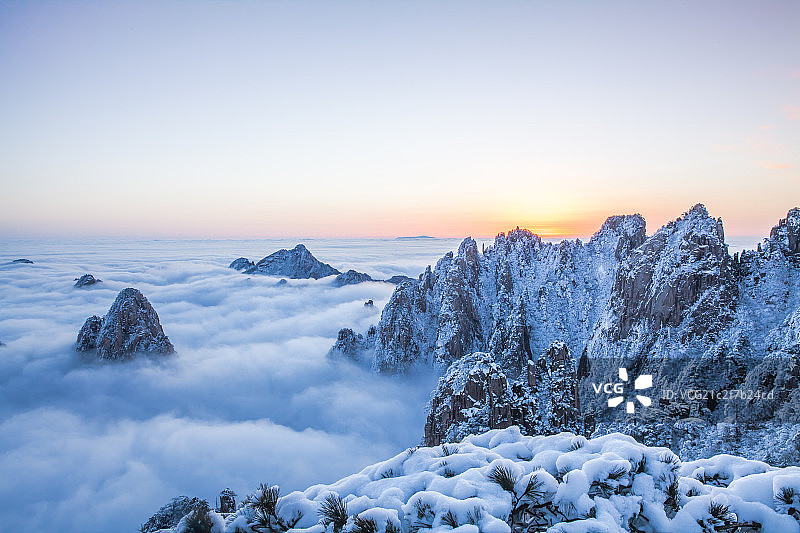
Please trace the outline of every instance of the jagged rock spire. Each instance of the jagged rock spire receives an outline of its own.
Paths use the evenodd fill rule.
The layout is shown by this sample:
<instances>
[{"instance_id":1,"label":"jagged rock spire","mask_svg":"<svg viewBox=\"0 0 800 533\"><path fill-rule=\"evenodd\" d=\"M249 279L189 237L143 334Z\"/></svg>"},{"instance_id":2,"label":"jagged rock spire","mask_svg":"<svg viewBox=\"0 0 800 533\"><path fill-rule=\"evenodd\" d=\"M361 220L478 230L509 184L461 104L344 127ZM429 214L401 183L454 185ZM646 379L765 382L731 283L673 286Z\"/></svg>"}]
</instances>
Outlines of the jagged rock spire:
<instances>
[{"instance_id":1,"label":"jagged rock spire","mask_svg":"<svg viewBox=\"0 0 800 533\"><path fill-rule=\"evenodd\" d=\"M96 348L98 358L118 360L131 358L137 353L147 353L168 354L174 352L174 347L164 333L156 311L140 291L134 288L126 288L120 292L106 315L102 318L94 316L86 320L78 335L76 347L77 351L88 351Z\"/></svg>"}]
</instances>

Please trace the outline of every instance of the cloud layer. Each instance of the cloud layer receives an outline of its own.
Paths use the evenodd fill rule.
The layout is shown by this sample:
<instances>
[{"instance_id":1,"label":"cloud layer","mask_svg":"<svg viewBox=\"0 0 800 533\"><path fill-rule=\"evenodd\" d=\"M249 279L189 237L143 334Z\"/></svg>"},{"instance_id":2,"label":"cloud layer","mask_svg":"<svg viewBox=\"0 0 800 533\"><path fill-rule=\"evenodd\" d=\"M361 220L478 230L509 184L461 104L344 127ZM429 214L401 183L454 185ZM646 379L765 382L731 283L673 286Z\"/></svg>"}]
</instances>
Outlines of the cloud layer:
<instances>
[{"instance_id":1,"label":"cloud layer","mask_svg":"<svg viewBox=\"0 0 800 533\"><path fill-rule=\"evenodd\" d=\"M341 326L362 330L375 323L394 286L376 282L335 289L329 280L290 280L287 286L276 286L276 278L243 275L226 267L232 258L242 255L257 259L295 241L171 241L76 243L0 242L0 340L7 344L0 349L0 524L11 525L24 516L26 531L46 531L55 523L62 532L132 531L172 496L185 494L213 500L220 490L229 486L242 496L263 481L278 483L286 490L301 489L316 482L329 482L418 442L424 420L423 407L434 384L432 378L411 380L379 378L346 363L332 364L324 357ZM120 289L137 286L153 304L177 352L176 356L112 364L97 363L77 354L73 348L77 332L87 316L105 313ZM305 241L315 255L340 269L352 267L380 278L403 273L414 276L446 251L457 246L457 241ZM73 278L90 272L104 281L88 289L72 288ZM34 259L34 265L7 265L19 256ZM362 306L367 298L375 301L376 310Z\"/></svg>"}]
</instances>

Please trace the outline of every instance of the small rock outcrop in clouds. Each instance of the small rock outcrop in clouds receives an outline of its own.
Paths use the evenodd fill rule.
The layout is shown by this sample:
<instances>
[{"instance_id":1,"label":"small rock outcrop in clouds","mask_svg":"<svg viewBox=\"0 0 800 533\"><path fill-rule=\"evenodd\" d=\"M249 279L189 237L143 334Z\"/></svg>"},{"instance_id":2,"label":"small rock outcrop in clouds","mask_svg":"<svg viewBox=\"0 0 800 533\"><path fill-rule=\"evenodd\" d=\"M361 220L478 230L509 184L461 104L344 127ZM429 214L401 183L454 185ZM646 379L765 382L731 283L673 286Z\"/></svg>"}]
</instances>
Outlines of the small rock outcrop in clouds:
<instances>
[{"instance_id":1,"label":"small rock outcrop in clouds","mask_svg":"<svg viewBox=\"0 0 800 533\"><path fill-rule=\"evenodd\" d=\"M333 282L335 286L340 287L347 285L351 285L371 281L375 281L367 274L358 272L350 268L347 272L337 275Z\"/></svg>"},{"instance_id":2,"label":"small rock outcrop in clouds","mask_svg":"<svg viewBox=\"0 0 800 533\"><path fill-rule=\"evenodd\" d=\"M83 352L96 349L98 358L113 360L123 360L133 358L136 353L165 354L174 353L174 348L163 330L156 312L145 296L135 288L127 288L120 292L106 315L102 318L95 316L88 318L79 332L75 350Z\"/></svg>"},{"instance_id":3,"label":"small rock outcrop in clouds","mask_svg":"<svg viewBox=\"0 0 800 533\"><path fill-rule=\"evenodd\" d=\"M386 283L391 283L395 285L397 285L405 281L414 281L414 279L404 275L395 275L384 281L388 282Z\"/></svg>"},{"instance_id":4,"label":"small rock outcrop in clouds","mask_svg":"<svg viewBox=\"0 0 800 533\"><path fill-rule=\"evenodd\" d=\"M370 348L374 346L376 331L375 326L369 328L365 335L359 334L348 328L341 329L337 335L337 339L333 347L328 352L327 357L333 360L338 360L345 359L357 362L360 362L371 356Z\"/></svg>"},{"instance_id":5,"label":"small rock outcrop in clouds","mask_svg":"<svg viewBox=\"0 0 800 533\"><path fill-rule=\"evenodd\" d=\"M319 262L303 244L299 244L290 250L281 249L265 257L254 264L246 258L241 257L231 262L230 267L248 274L259 274L279 276L284 276L291 279L318 279L329 276L341 274L338 270L325 263Z\"/></svg>"},{"instance_id":6,"label":"small rock outcrop in clouds","mask_svg":"<svg viewBox=\"0 0 800 533\"><path fill-rule=\"evenodd\" d=\"M20 258L12 261L11 260L11 264L33 264L35 263L31 260L24 258Z\"/></svg>"},{"instance_id":7,"label":"small rock outcrop in clouds","mask_svg":"<svg viewBox=\"0 0 800 533\"><path fill-rule=\"evenodd\" d=\"M242 257L236 259L230 263L229 268L231 268L240 271L247 271L251 269L255 266L253 262L246 258Z\"/></svg>"},{"instance_id":8,"label":"small rock outcrop in clouds","mask_svg":"<svg viewBox=\"0 0 800 533\"><path fill-rule=\"evenodd\" d=\"M97 278L96 278L91 274L84 274L79 278L75 278L74 281L76 282L73 286L77 288L90 286L103 281Z\"/></svg>"}]
</instances>

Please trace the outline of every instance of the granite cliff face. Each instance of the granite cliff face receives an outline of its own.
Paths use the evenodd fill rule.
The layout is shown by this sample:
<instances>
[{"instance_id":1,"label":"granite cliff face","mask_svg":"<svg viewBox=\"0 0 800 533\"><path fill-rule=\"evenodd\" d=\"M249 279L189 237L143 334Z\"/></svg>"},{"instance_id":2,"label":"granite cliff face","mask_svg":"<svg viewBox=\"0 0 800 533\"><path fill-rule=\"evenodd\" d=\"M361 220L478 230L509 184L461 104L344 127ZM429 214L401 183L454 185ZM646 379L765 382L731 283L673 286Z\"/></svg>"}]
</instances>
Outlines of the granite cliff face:
<instances>
[{"instance_id":1,"label":"granite cliff face","mask_svg":"<svg viewBox=\"0 0 800 533\"><path fill-rule=\"evenodd\" d=\"M663 432L682 433L678 427L686 417L712 424L742 418L752 424L800 415L800 237L800 209L792 208L755 250L729 255L721 219L714 219L700 203L647 238L644 221L640 215L610 217L588 242L572 241L551 244L520 228L497 236L493 245L479 251L474 239L464 239L456 253L449 253L415 279L399 283L373 332L362 336L350 331L354 343L337 342L352 360L368 361L375 372L399 374L431 370L444 376L431 402L425 442L460 434L465 427L500 427L509 422L537 432L560 427L556 421L546 426L548 404L533 401L535 390L547 389L549 394L563 394L567 388L535 377L552 375L529 362L548 360L540 356L558 345L569 353L583 414L578 417L586 432L599 421L607 430L626 417L625 410L608 408L605 395L595 393L588 384L605 382L624 366L634 375L652 374L654 382L648 396L658 399L665 389L728 391L747 386L773 392L779 400L755 407L745 401L690 400L656 402L642 413L665 425ZM535 412L532 422L519 413ZM571 354L581 354L577 366ZM662 436L640 434L645 439Z\"/></svg>"},{"instance_id":2,"label":"granite cliff face","mask_svg":"<svg viewBox=\"0 0 800 533\"><path fill-rule=\"evenodd\" d=\"M650 349L658 340L665 341L665 336L670 338L669 345L685 345L694 338L715 338L732 321L737 302L738 288L724 236L721 220L710 217L705 207L699 203L681 217L667 224L629 253L616 273L608 308L601 319L588 345L589 356L635 356Z\"/></svg>"},{"instance_id":3,"label":"granite cliff face","mask_svg":"<svg viewBox=\"0 0 800 533\"><path fill-rule=\"evenodd\" d=\"M556 340L564 340L573 353L581 353L596 321L607 306L614 277L622 259L644 241L645 223L640 215L610 217L590 242L566 241L556 244L547 243L529 231L517 229L497 237L492 247L479 252L473 239L465 239L456 254L447 253L433 269L427 268L418 281L407 281L400 284L383 311L374 348L373 369L380 372L405 373L417 367L434 367L442 370L461 357L475 351L490 352L509 376L515 377L522 372L531 353L540 353Z\"/></svg>"},{"instance_id":4,"label":"granite cliff face","mask_svg":"<svg viewBox=\"0 0 800 533\"><path fill-rule=\"evenodd\" d=\"M555 341L563 341L573 354L586 354L587 361L599 357L637 357L643 354L700 356L721 342L736 343L732 335L744 336L751 347L763 348L766 332L780 325L800 304L799 209L794 209L772 231L759 250L730 257L721 221L710 216L700 203L647 238L644 221L640 215L610 217L588 242L566 241L557 244L547 243L528 231L518 229L497 236L493 245L480 252L472 238L465 239L455 254L450 252L416 279L400 283L382 313L374 346L369 346L373 371L404 374L416 368L435 368L441 373L454 361L472 352L490 352L506 374L517 377L532 354L540 353Z\"/></svg>"},{"instance_id":5,"label":"granite cliff face","mask_svg":"<svg viewBox=\"0 0 800 533\"><path fill-rule=\"evenodd\" d=\"M769 239L770 247L780 251L786 256L796 259L800 256L800 208L793 208L788 213L786 219L781 219L777 225L772 228Z\"/></svg>"},{"instance_id":6,"label":"granite cliff face","mask_svg":"<svg viewBox=\"0 0 800 533\"><path fill-rule=\"evenodd\" d=\"M526 434L553 433L564 431L578 432L584 429L583 421L579 419L579 406L575 362L566 344L555 341L544 353L526 362L526 372L516 379L511 379L489 353L477 352L464 356L450 366L432 395L425 427L424 443L427 447L446 442L458 442L465 436L516 425Z\"/></svg>"},{"instance_id":7,"label":"granite cliff face","mask_svg":"<svg viewBox=\"0 0 800 533\"><path fill-rule=\"evenodd\" d=\"M133 288L126 288L120 292L106 315L102 318L94 316L86 320L78 335L76 349L82 351L97 350L97 356L102 359L119 360L130 359L137 353L170 354L174 352L174 347L164 333L155 310L141 292Z\"/></svg>"}]
</instances>

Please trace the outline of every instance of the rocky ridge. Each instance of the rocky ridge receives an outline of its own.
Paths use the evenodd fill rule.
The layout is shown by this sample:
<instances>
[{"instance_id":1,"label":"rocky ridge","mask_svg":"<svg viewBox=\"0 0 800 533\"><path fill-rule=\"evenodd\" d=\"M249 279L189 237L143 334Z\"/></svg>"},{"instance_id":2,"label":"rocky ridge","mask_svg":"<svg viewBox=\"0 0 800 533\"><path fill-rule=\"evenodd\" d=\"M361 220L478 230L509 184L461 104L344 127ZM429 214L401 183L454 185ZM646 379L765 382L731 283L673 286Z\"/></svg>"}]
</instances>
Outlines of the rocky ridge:
<instances>
[{"instance_id":1,"label":"rocky ridge","mask_svg":"<svg viewBox=\"0 0 800 533\"><path fill-rule=\"evenodd\" d=\"M340 287L366 282L383 281L397 285L404 281L413 279L403 275L396 275L386 280L376 280L367 274L350 269L343 273L331 266L316 259L303 244L298 244L292 250L282 249L275 252L255 263L244 257L237 258L230 263L229 267L247 274L260 274L287 277L291 279L318 279L335 275L333 286Z\"/></svg>"},{"instance_id":2,"label":"rocky ridge","mask_svg":"<svg viewBox=\"0 0 800 533\"><path fill-rule=\"evenodd\" d=\"M357 284L362 282L375 281L367 274L358 272L352 269L338 275L337 275L333 283L335 286L340 287L347 285Z\"/></svg>"},{"instance_id":3,"label":"rocky ridge","mask_svg":"<svg viewBox=\"0 0 800 533\"><path fill-rule=\"evenodd\" d=\"M455 254L449 252L417 279L399 284L382 313L374 333L364 337L354 333L346 349L349 359L368 361L375 372L402 374L417 371L472 372L458 364L476 353L484 362L487 353L507 383L523 381L529 363L555 343L561 343L573 354L582 354L575 371L583 411L581 419L608 422L633 418L623 410L607 407L606 396L593 391L589 384L605 382L623 366L634 375L650 373L655 381L650 396L657 399L666 387L726 391L742 385L773 391L778 400L755 409L742 402L677 401L657 402L644 412L650 417L676 421L696 416L712 424L742 416L753 423L786 418L800 411L796 359L800 351L800 209L792 209L756 250L729 256L721 219L714 219L700 203L647 238L644 219L638 215L610 217L588 242L572 241L550 244L524 229L498 235L493 245L480 251L472 238L465 239ZM458 423L493 428L507 423L502 416L487 425L478 410L466 405L467 421L450 412L433 421L436 431L426 431L426 441L433 442L457 431ZM433 392L441 405L464 395L464 391L446 387ZM492 404L502 396L492 395L488 376L479 395ZM512 417L514 423L529 429L527 424ZM435 401L428 413L438 410Z\"/></svg>"}]
</instances>

